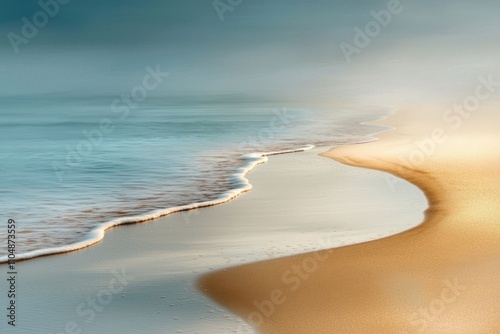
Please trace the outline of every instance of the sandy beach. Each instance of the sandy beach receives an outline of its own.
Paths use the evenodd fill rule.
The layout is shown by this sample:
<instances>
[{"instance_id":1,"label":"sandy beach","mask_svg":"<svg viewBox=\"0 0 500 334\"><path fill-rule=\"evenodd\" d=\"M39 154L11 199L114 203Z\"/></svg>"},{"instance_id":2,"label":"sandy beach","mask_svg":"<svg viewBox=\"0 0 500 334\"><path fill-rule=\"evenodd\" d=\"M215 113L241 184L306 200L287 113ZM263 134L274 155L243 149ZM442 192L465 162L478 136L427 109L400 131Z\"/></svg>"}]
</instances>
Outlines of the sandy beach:
<instances>
[{"instance_id":1,"label":"sandy beach","mask_svg":"<svg viewBox=\"0 0 500 334\"><path fill-rule=\"evenodd\" d=\"M498 167L500 161L498 125L500 117L493 107L489 106L477 113L445 114L441 110L415 111L401 111L380 123L396 128L378 136L380 140L370 143L336 148L328 152L326 156L348 165L385 171L411 182L424 191L430 203L424 223L408 231L380 240L239 266L205 276L200 283L202 290L250 323L261 333L359 333L410 334L416 333L491 334L500 333L500 286L498 282L500 271L500 173Z\"/></svg>"},{"instance_id":2,"label":"sandy beach","mask_svg":"<svg viewBox=\"0 0 500 334\"><path fill-rule=\"evenodd\" d=\"M5 0L0 2L0 33L5 37L0 52L0 199L3 225L0 236L0 334L500 334L500 43L500 1L365 0L353 1L315 1L291 0L135 1Z\"/></svg>"},{"instance_id":3,"label":"sandy beach","mask_svg":"<svg viewBox=\"0 0 500 334\"><path fill-rule=\"evenodd\" d=\"M18 318L15 333L88 333L149 333L236 333L247 328L242 319L212 301L196 288L200 275L232 266L372 240L410 229L421 222L427 201L419 189L405 181L395 183L386 173L349 167L317 154L329 149L324 147L305 152L272 156L268 162L247 174L253 190L226 204L168 216L151 222L115 228L108 231L104 240L97 245L75 252L33 259L18 264ZM1 321L0 332L9 333L7 322ZM5 265L0 265L2 272L7 272Z\"/></svg>"}]
</instances>

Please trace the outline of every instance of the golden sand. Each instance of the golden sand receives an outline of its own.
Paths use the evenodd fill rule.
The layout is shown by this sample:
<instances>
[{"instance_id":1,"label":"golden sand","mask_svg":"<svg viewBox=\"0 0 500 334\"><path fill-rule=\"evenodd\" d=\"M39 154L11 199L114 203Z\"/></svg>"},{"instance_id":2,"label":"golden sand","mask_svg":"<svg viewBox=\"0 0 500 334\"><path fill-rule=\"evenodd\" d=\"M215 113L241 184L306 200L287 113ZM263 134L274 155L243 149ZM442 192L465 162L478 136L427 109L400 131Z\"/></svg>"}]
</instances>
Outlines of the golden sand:
<instances>
[{"instance_id":1,"label":"golden sand","mask_svg":"<svg viewBox=\"0 0 500 334\"><path fill-rule=\"evenodd\" d=\"M423 224L407 232L372 242L240 266L205 276L200 281L200 286L206 293L253 325L260 333L375 333L392 334L433 333L437 334L500 333L500 132L500 112L478 112L474 114L449 114L434 112L401 112L382 122L397 128L379 136L380 141L337 148L323 155L349 165L386 171L412 182L423 190L428 198L430 206Z\"/></svg>"}]
</instances>

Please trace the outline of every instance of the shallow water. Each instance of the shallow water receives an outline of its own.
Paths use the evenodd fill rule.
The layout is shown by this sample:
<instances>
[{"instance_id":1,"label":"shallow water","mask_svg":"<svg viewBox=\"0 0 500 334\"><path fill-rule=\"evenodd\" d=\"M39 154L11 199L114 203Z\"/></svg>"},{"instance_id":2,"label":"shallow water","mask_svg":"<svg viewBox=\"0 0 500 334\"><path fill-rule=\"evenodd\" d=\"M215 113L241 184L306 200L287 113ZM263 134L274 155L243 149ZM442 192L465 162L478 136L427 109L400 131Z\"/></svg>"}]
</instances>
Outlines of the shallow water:
<instances>
[{"instance_id":1,"label":"shallow water","mask_svg":"<svg viewBox=\"0 0 500 334\"><path fill-rule=\"evenodd\" d=\"M167 101L152 100L130 111L127 117L120 117L111 107L112 98L51 98L46 100L32 98L2 100L0 131L0 159L3 185L0 198L6 217L16 220L18 227L18 258L77 248L101 238L103 229L111 224L137 221L157 216L159 210L219 199L222 194L245 187L240 178L234 175L241 168L249 166L253 161L241 157L245 154L293 149L309 145L323 144L333 145L369 140L368 133L374 129L358 123L372 118L376 113L314 109L302 106L277 106L272 104L246 103L216 104L189 104L169 105ZM0 249L0 255L5 260L6 251Z\"/></svg>"},{"instance_id":2,"label":"shallow water","mask_svg":"<svg viewBox=\"0 0 500 334\"><path fill-rule=\"evenodd\" d=\"M305 152L269 157L269 162L248 174L253 190L226 204L169 216L144 224L137 224L111 230L102 243L81 251L41 258L19 264L19 320L15 333L64 333L65 326L72 321L84 333L92 334L139 333L160 334L169 333L255 333L240 319L202 294L196 283L200 275L238 265L373 240L409 229L421 223L427 204L426 198L418 188L403 180L395 179L383 172L347 166L317 155L328 148L316 148ZM98 302L95 318L89 316L89 301L98 299L115 275L123 271L130 278L120 292L112 295L109 302ZM0 322L0 332L8 331L7 322ZM395 284L405 283L395 278Z\"/></svg>"}]
</instances>

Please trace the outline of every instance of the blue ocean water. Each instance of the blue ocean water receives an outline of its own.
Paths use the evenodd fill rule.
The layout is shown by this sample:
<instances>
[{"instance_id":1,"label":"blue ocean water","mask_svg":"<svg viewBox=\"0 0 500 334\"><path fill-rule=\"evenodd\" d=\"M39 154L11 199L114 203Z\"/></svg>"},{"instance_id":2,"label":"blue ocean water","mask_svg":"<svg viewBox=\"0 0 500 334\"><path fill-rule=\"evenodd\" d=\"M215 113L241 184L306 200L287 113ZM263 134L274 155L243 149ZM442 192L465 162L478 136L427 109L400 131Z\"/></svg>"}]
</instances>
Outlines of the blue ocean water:
<instances>
[{"instance_id":1,"label":"blue ocean water","mask_svg":"<svg viewBox=\"0 0 500 334\"><path fill-rule=\"evenodd\" d=\"M304 106L287 106L274 103L253 103L232 101L228 103L202 103L172 102L154 98L129 111L125 118L111 107L112 97L48 97L22 97L3 99L0 111L0 153L2 184L0 195L2 210L8 218L16 220L18 227L18 256L56 249L69 250L86 241L96 237L110 221L119 219L131 221L155 210L159 210L218 199L223 192L240 187L233 174L248 163L242 156L249 153L288 150L310 145L334 145L368 140L373 129L359 123L381 115L373 112L322 110ZM0 257L6 256L5 250L0 250Z\"/></svg>"}]
</instances>

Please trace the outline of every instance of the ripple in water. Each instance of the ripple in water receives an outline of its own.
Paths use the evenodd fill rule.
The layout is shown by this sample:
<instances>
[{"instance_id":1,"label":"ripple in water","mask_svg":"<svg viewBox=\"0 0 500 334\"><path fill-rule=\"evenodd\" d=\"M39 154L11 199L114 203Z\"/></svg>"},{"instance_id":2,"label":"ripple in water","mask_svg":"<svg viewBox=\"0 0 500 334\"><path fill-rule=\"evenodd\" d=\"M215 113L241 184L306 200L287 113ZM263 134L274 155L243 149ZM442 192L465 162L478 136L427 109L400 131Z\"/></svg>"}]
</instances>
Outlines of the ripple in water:
<instances>
[{"instance_id":1,"label":"ripple in water","mask_svg":"<svg viewBox=\"0 0 500 334\"><path fill-rule=\"evenodd\" d=\"M237 174L263 160L258 156L247 156L254 152L270 152L294 149L311 145L336 145L369 140L368 134L374 129L359 123L382 116L383 112L366 112L319 110L301 107L277 108L271 105L198 106L146 106L136 110L126 121L114 120L105 103L90 107L76 100L71 105L66 101L43 107L27 104L20 105L12 104L0 111L3 121L0 125L0 158L3 163L1 169L4 186L0 195L4 212L18 223L18 258L23 258L84 247L102 238L103 229L112 225L149 219L169 212L168 208L185 206L230 197L249 186ZM86 135L97 127L102 118L110 118L115 129L101 138L95 137L88 154L72 155L82 143L88 143ZM54 164L64 171L62 179L54 172ZM0 256L5 261L6 250L1 249Z\"/></svg>"}]
</instances>

